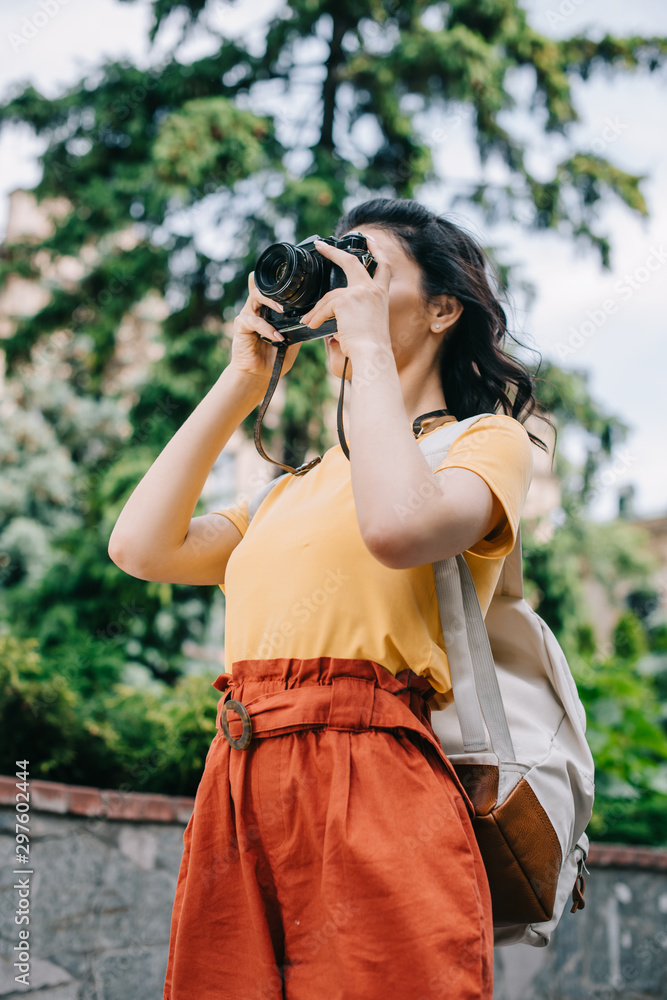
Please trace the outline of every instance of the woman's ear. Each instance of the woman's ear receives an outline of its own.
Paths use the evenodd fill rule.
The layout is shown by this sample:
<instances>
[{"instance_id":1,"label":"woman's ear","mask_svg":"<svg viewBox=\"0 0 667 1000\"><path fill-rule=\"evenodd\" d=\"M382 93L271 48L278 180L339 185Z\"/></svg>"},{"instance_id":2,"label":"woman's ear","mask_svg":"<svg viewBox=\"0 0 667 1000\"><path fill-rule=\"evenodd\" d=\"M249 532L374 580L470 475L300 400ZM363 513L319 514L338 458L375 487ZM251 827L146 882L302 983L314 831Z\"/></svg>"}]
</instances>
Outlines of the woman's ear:
<instances>
[{"instance_id":1,"label":"woman's ear","mask_svg":"<svg viewBox=\"0 0 667 1000\"><path fill-rule=\"evenodd\" d=\"M463 311L463 306L457 298L448 294L447 296L441 296L437 304L432 307L430 325L431 330L437 333L448 329L454 325L460 317Z\"/></svg>"}]
</instances>

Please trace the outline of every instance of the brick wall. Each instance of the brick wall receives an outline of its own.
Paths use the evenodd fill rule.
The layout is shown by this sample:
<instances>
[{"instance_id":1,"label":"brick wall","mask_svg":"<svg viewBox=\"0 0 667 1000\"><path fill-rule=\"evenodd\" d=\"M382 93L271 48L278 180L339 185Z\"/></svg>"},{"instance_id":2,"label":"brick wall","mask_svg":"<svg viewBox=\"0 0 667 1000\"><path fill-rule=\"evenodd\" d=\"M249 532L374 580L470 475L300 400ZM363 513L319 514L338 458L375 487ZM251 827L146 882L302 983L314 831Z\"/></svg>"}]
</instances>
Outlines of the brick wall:
<instances>
[{"instance_id":1,"label":"brick wall","mask_svg":"<svg viewBox=\"0 0 667 1000\"><path fill-rule=\"evenodd\" d=\"M191 799L148 794L114 792L41 781L30 781L30 876L15 875L15 778L0 778L0 998L11 1000L28 995L40 1000L161 1000L168 945L171 909L182 848L182 834L194 804ZM496 1000L663 1000L667 995L667 850L601 844L593 845L588 862L586 908L575 915L564 914L551 945L544 950L520 946L496 950ZM30 879L30 987L15 984L12 952L19 941L15 916L19 892L13 887L21 877Z\"/></svg>"}]
</instances>

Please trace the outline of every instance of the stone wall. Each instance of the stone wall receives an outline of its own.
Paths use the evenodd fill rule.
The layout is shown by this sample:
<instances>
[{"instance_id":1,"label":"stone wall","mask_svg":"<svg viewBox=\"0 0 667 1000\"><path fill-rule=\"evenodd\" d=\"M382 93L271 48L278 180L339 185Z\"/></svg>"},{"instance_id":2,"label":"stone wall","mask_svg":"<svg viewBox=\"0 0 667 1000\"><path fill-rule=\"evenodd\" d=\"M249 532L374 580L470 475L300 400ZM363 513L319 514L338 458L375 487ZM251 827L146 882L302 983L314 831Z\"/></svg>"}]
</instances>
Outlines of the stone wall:
<instances>
[{"instance_id":1,"label":"stone wall","mask_svg":"<svg viewBox=\"0 0 667 1000\"><path fill-rule=\"evenodd\" d=\"M591 874L586 877L586 907L572 916L567 908L548 947L542 949L520 946L496 950L494 1000L665 1000L667 996L667 850L600 844L593 844L587 864Z\"/></svg>"},{"instance_id":2,"label":"stone wall","mask_svg":"<svg viewBox=\"0 0 667 1000\"><path fill-rule=\"evenodd\" d=\"M4 1000L27 995L44 1000L157 1000L161 999L168 947L170 917L181 854L183 830L191 812L193 800L146 794L107 792L40 781L30 781L30 864L31 876L13 875L15 814L11 807L16 791L14 778L0 778L0 995ZM21 878L30 878L30 989L15 983L12 952L19 943L18 928L14 922L18 893L13 887Z\"/></svg>"},{"instance_id":3,"label":"stone wall","mask_svg":"<svg viewBox=\"0 0 667 1000\"><path fill-rule=\"evenodd\" d=\"M0 777L0 996L5 1000L28 996L41 1000L161 1000L168 945L171 908L182 848L182 834L192 809L192 800L156 795L109 792L39 781L30 782L30 864L15 876L15 779ZM565 914L550 946L544 950L520 946L496 950L496 1000L663 1000L667 995L667 850L594 844L589 861L585 909L575 915ZM19 901L18 880L29 883L30 987L16 984L12 953L19 940L15 914Z\"/></svg>"}]
</instances>

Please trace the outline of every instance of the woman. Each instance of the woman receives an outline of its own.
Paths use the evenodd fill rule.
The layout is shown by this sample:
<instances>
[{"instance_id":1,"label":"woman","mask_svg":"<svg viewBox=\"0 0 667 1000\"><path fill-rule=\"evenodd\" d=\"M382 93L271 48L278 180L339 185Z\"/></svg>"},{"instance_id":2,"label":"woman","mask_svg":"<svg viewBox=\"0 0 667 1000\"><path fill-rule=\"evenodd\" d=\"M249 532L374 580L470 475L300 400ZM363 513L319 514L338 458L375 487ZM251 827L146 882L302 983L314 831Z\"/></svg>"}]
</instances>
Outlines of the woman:
<instances>
[{"instance_id":1,"label":"woman","mask_svg":"<svg viewBox=\"0 0 667 1000\"><path fill-rule=\"evenodd\" d=\"M491 1000L493 935L489 887L470 822L470 805L430 727L430 704L446 705L451 689L431 563L464 551L485 614L506 555L512 550L532 472L531 437L517 417L536 408L529 372L501 350L506 317L487 280L484 255L469 235L412 200L376 199L358 206L339 221L336 236L360 229L379 263L373 279L352 255L322 243L317 250L345 270L349 285L326 294L304 319L313 328L335 315L339 333L324 342L331 373L340 377L347 356L349 385L348 459L337 444L307 474L285 477L262 502L249 530L247 503L192 518L193 511L214 461L236 428L264 397L275 353L258 335L282 338L258 313L260 304L277 305L259 293L250 274L248 298L234 325L231 361L216 383L156 460L125 505L109 542L110 557L128 573L146 580L222 586L226 594L226 673L219 677L218 733L212 742L188 827L174 906L164 1000L380 1000ZM450 420L497 410L462 433L434 475L415 440ZM294 363L300 344L287 350L284 372ZM229 738L220 731L224 713Z\"/></svg>"}]
</instances>

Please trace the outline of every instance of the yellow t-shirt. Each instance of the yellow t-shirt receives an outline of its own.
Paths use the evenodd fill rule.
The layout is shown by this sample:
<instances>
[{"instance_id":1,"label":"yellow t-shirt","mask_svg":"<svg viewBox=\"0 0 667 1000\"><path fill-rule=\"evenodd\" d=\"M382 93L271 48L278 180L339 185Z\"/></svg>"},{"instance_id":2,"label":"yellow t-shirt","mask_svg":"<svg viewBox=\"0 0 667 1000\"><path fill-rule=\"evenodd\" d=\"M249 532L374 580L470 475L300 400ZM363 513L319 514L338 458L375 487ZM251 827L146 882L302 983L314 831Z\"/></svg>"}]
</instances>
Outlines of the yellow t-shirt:
<instances>
[{"instance_id":1,"label":"yellow t-shirt","mask_svg":"<svg viewBox=\"0 0 667 1000\"><path fill-rule=\"evenodd\" d=\"M321 462L303 476L288 476L276 485L264 499L248 528L247 501L216 512L230 519L244 536L228 560L224 582L221 586L226 596L225 671L233 673L233 663L242 660L324 656L371 659L395 675L408 667L427 678L438 693L437 704L444 705L451 696L451 681L441 625L432 563L400 570L384 566L367 550L358 525L352 490L350 465L339 444L326 451ZM512 550L533 471L533 454L527 431L519 421L505 414L481 418L459 436L436 471L453 467L467 468L481 476L501 502L504 512L492 532L464 553L485 616L507 554ZM442 425L437 423L424 437Z\"/></svg>"}]
</instances>

